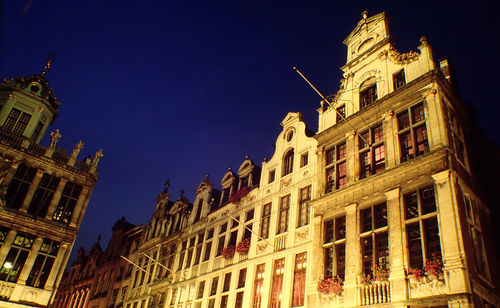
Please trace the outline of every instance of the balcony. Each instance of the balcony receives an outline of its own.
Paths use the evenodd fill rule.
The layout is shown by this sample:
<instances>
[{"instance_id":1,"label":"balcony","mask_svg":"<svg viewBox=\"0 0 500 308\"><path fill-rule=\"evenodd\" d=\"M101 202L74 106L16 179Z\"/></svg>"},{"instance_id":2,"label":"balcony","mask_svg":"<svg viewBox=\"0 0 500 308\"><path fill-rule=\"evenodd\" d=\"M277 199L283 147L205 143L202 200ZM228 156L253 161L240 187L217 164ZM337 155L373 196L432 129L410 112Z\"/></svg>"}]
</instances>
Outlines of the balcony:
<instances>
[{"instance_id":1,"label":"balcony","mask_svg":"<svg viewBox=\"0 0 500 308\"><path fill-rule=\"evenodd\" d=\"M360 301L359 301L361 305L370 305L381 304L390 302L390 285L389 281L377 281L367 284L360 284L358 288L359 292L359 297Z\"/></svg>"}]
</instances>

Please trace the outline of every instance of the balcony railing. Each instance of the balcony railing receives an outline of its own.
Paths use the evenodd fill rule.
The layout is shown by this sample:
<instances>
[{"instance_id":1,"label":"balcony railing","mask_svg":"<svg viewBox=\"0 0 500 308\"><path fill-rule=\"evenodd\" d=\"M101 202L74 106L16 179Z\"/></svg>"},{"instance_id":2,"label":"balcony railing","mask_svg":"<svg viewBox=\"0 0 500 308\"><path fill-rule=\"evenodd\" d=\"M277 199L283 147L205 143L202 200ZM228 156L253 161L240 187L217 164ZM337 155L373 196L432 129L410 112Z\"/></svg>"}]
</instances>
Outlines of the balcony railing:
<instances>
[{"instance_id":1,"label":"balcony railing","mask_svg":"<svg viewBox=\"0 0 500 308\"><path fill-rule=\"evenodd\" d=\"M378 281L370 284L364 285L363 284L359 285L359 291L360 301L361 305L370 305L386 303L390 302L390 283L387 281Z\"/></svg>"},{"instance_id":2,"label":"balcony railing","mask_svg":"<svg viewBox=\"0 0 500 308\"><path fill-rule=\"evenodd\" d=\"M280 251L286 249L286 239L287 235L286 234L275 238L274 243L274 251Z\"/></svg>"}]
</instances>

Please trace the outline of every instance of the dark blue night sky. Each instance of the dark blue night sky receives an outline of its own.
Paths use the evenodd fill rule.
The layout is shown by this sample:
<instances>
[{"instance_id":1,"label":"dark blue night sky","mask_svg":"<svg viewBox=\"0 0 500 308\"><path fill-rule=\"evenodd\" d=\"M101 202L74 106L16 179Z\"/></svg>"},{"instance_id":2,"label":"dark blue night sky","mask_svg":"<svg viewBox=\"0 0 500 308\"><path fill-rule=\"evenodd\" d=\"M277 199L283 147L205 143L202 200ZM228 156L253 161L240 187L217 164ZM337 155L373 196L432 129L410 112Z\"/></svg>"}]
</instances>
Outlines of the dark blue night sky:
<instances>
[{"instance_id":1,"label":"dark blue night sky","mask_svg":"<svg viewBox=\"0 0 500 308\"><path fill-rule=\"evenodd\" d=\"M478 120L491 138L500 144L497 121L498 101L498 45L499 30L496 4L474 2L474 7L455 6L457 2L429 2L399 1L392 4L379 2L301 1L264 2L254 1L95 1L5 0L1 2L0 39L0 77L14 77L39 73L43 68L45 54L56 53L57 59L47 77L61 103L60 114L51 129L59 128L63 136L58 145L70 150L81 138L85 145L80 160L103 147L104 156L100 163L100 179L96 186L74 248L91 246L99 234L103 234L103 247L107 243L113 223L122 216L137 224L147 223L154 209L154 201L167 178L171 179L170 195L176 200L182 188L193 201L194 190L207 172L217 187L228 167L238 168L247 154L258 164L273 154L273 143L281 129L280 123L288 111L300 111L313 132L317 130L317 111L320 99L291 68L296 65L326 94L336 93L342 75L339 69L346 61L346 49L342 42L359 21L363 10L375 14L385 10L391 16L390 31L400 52L416 50L422 35L427 36L436 60L447 56L456 67L461 97L476 106Z\"/></svg>"}]
</instances>

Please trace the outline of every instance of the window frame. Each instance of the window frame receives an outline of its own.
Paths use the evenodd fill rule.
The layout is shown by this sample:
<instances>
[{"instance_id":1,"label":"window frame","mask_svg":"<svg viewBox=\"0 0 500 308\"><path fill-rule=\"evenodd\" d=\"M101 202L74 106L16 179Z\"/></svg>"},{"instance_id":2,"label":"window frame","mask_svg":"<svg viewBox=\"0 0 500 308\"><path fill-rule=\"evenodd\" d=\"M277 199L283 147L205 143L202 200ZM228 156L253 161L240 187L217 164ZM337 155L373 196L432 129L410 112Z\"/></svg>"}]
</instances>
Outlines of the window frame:
<instances>
[{"instance_id":1,"label":"window frame","mask_svg":"<svg viewBox=\"0 0 500 308\"><path fill-rule=\"evenodd\" d=\"M358 147L359 169L359 180L364 179L381 172L385 170L386 165L384 136L383 125L379 123L375 125L363 132L358 137ZM377 154L379 154L382 153L382 159L377 159ZM382 149L382 151L378 153L377 149Z\"/></svg>"},{"instance_id":2,"label":"window frame","mask_svg":"<svg viewBox=\"0 0 500 308\"><path fill-rule=\"evenodd\" d=\"M430 150L426 120L427 122L426 109L423 101L412 106L397 114L398 139L400 151L400 163L406 162L429 152ZM422 108L418 116L414 113L418 108ZM423 150L419 148L423 145Z\"/></svg>"}]
</instances>

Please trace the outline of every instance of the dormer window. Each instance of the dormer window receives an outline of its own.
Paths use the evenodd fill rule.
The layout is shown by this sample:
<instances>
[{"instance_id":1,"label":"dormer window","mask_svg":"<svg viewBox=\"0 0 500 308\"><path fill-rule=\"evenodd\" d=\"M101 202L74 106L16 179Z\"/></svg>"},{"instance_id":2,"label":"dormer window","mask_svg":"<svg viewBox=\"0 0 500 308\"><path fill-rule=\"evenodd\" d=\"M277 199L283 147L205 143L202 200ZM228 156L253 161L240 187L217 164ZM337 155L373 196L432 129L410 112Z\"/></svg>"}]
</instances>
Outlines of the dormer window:
<instances>
[{"instance_id":1,"label":"dormer window","mask_svg":"<svg viewBox=\"0 0 500 308\"><path fill-rule=\"evenodd\" d=\"M293 166L294 154L294 150L292 149L290 149L285 155L283 159L283 164L282 169L283 167L282 176L283 176L287 175L293 172Z\"/></svg>"},{"instance_id":2,"label":"dormer window","mask_svg":"<svg viewBox=\"0 0 500 308\"><path fill-rule=\"evenodd\" d=\"M377 100L377 89L375 79L374 77L373 77L365 81L363 85L360 89L359 99L360 101L360 110L364 109L365 108Z\"/></svg>"},{"instance_id":3,"label":"dormer window","mask_svg":"<svg viewBox=\"0 0 500 308\"><path fill-rule=\"evenodd\" d=\"M13 107L3 125L3 129L14 134L18 135L22 135L28 124L31 118L31 115L20 110Z\"/></svg>"}]
</instances>

